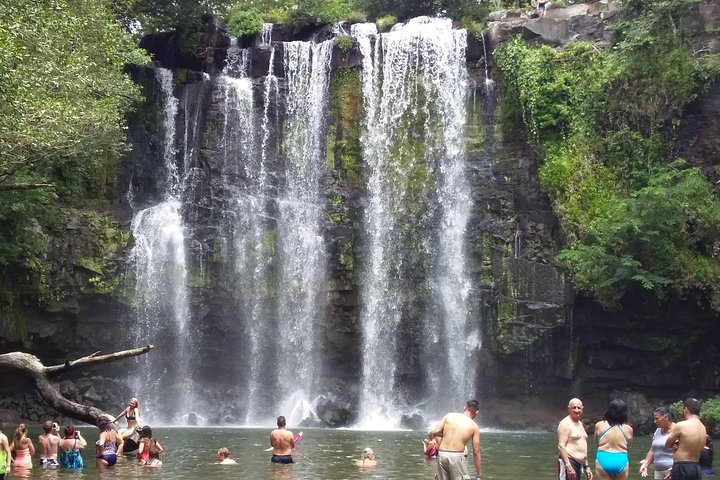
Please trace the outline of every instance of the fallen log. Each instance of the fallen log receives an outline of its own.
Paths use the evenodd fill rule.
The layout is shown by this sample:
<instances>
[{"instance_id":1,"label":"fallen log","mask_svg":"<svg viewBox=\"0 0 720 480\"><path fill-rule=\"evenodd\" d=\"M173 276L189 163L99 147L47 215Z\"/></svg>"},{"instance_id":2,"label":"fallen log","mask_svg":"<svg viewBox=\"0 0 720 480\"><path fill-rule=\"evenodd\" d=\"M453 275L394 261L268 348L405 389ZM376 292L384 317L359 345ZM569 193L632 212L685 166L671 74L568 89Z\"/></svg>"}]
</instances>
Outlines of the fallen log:
<instances>
[{"instance_id":1,"label":"fallen log","mask_svg":"<svg viewBox=\"0 0 720 480\"><path fill-rule=\"evenodd\" d=\"M65 416L87 423L95 425L100 418L109 414L95 407L74 402L64 397L50 382L50 377L68 371L93 365L107 363L130 357L141 355L153 349L153 345L102 355L96 352L75 360L69 360L59 365L46 366L34 355L22 352L12 352L0 355L0 371L19 372L31 378L40 394L49 405Z\"/></svg>"}]
</instances>

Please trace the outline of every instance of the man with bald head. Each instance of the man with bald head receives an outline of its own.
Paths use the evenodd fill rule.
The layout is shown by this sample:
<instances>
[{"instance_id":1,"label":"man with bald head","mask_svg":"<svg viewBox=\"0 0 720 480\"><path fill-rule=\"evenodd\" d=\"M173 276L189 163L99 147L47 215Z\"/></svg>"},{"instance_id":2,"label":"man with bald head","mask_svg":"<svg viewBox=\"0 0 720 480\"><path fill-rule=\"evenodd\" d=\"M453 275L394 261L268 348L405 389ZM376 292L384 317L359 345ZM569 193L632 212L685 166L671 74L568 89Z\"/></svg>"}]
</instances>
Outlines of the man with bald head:
<instances>
[{"instance_id":1,"label":"man with bald head","mask_svg":"<svg viewBox=\"0 0 720 480\"><path fill-rule=\"evenodd\" d=\"M572 398L567 405L568 415L559 422L557 429L559 458L557 466L558 476L558 480L580 480L582 471L584 470L588 480L592 480L593 475L588 463L587 448L587 434L581 421L584 408L582 401L577 398Z\"/></svg>"},{"instance_id":2,"label":"man with bald head","mask_svg":"<svg viewBox=\"0 0 720 480\"><path fill-rule=\"evenodd\" d=\"M701 404L697 399L689 398L684 401L683 412L684 420L674 424L666 440L665 447L674 449L671 476L672 480L701 480L703 476L702 469L699 464L699 459L706 442L706 430L699 417Z\"/></svg>"}]
</instances>

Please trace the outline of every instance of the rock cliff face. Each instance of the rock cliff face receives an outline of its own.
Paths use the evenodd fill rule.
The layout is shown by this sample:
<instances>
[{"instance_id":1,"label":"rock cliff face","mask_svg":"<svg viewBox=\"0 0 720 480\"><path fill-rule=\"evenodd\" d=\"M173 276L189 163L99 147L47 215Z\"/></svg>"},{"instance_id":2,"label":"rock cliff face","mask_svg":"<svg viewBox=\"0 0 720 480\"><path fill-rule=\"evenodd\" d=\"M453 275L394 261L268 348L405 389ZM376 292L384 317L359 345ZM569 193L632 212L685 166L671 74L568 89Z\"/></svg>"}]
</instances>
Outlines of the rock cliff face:
<instances>
[{"instance_id":1,"label":"rock cliff face","mask_svg":"<svg viewBox=\"0 0 720 480\"><path fill-rule=\"evenodd\" d=\"M708 307L673 298L661 306L640 292L618 312L605 312L587 298L576 298L569 278L554 258L564 240L549 200L542 192L536 175L537 159L503 109L501 80L494 78L489 50L517 32L535 41L559 45L578 39L608 44L607 23L613 14L612 4L599 2L549 10L547 18L531 20L513 12L501 13L484 40L470 39L467 59L472 85L465 142L473 205L466 241L475 288L470 296L481 325L482 347L479 353L478 396L484 401L484 422L514 427L552 425L569 396L582 395L591 414L601 412L610 394L632 397L635 422L650 427L646 419L651 403L679 398L689 393L713 393L720 390L715 312ZM128 253L135 239L127 239L133 212L162 198L161 97L152 67L132 72L149 101L131 120L129 136L133 149L119 166L111 214L105 216L118 222L102 228L95 217L75 216L57 242L57 280L68 296L59 302L23 305L3 319L3 350L28 349L49 363L93 351L129 348L136 327L128 306L133 296L124 280ZM338 426L353 421L359 381L361 287L364 280L359 264L367 248L361 230L365 208L363 176L366 172L358 148L362 95L356 74L363 61L356 42L349 51L334 47L332 58L333 98L327 127L329 172L322 180L327 212L320 231L328 248L326 294L329 311L315 341L326 368L321 379L331 394L317 405L320 425ZM236 315L238 291L220 242L224 187L215 180L223 159L217 145L224 104L203 79L224 69L231 41L220 25L209 24L202 56L182 52L175 34L158 34L142 41L158 65L173 71L175 95L196 102L176 122L184 125L190 110L199 129L192 200L183 215L193 218L192 244L188 246L191 309L196 337L214 342L194 359L206 375L191 386L204 390L215 383L210 378L241 366L228 366L226 356L243 356L250 346L229 319ZM679 134L680 156L699 165L714 179L719 137L714 105L720 103L720 90L715 87L691 104ZM60 385L65 394L112 410L134 392L124 364L98 371L90 370ZM255 97L261 95L271 51L257 39L240 39L240 46L252 48L249 70ZM412 353L399 368L404 382L420 390L423 379L414 377L419 359L417 353L423 332L408 324L405 351ZM709 35L718 18L718 2L707 2L696 11L702 45L717 48L716 39ZM1 401L0 408L20 411L23 418L38 419L43 411L28 393ZM299 39L277 30L274 71L281 76L282 41L309 39L328 32L311 32ZM222 402L225 390L207 394L209 403ZM211 422L236 421L242 410L225 417L209 418Z\"/></svg>"}]
</instances>

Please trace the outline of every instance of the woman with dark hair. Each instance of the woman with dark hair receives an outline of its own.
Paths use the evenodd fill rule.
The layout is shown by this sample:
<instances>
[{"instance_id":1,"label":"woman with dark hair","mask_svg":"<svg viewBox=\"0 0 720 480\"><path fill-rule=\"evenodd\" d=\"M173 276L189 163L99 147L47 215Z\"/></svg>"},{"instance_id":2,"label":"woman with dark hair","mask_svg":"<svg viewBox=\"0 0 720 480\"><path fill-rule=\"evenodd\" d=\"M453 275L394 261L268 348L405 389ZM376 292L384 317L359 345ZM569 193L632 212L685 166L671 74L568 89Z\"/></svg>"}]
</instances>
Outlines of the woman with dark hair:
<instances>
[{"instance_id":1,"label":"woman with dark hair","mask_svg":"<svg viewBox=\"0 0 720 480\"><path fill-rule=\"evenodd\" d=\"M628 411L626 403L618 398L611 401L602 421L598 422L595 427L595 437L597 446L596 461L596 472L599 480L627 480L629 471L628 451L633 434L633 429L627 423Z\"/></svg>"},{"instance_id":2,"label":"woman with dark hair","mask_svg":"<svg viewBox=\"0 0 720 480\"><path fill-rule=\"evenodd\" d=\"M653 419L657 428L654 433L651 446L641 464L639 472L642 477L648 477L648 465L654 465L654 480L664 480L670 473L673 463L673 449L665 447L665 443L671 429L674 424L671 411L666 407L661 406L654 409L653 414Z\"/></svg>"},{"instance_id":3,"label":"woman with dark hair","mask_svg":"<svg viewBox=\"0 0 720 480\"><path fill-rule=\"evenodd\" d=\"M84 467L84 461L81 452L81 450L85 448L87 444L86 440L81 435L79 430L76 430L72 424L65 426L64 434L64 438L60 441L59 446L60 451L59 453L60 467L65 468L78 469Z\"/></svg>"},{"instance_id":4,"label":"woman with dark hair","mask_svg":"<svg viewBox=\"0 0 720 480\"><path fill-rule=\"evenodd\" d=\"M98 427L100 431L100 435L96 445L96 466L99 468L104 468L115 465L117 461L117 455L118 449L122 448L123 440L115 431L112 427L112 421L106 418L101 418L98 423Z\"/></svg>"},{"instance_id":5,"label":"woman with dark hair","mask_svg":"<svg viewBox=\"0 0 720 480\"><path fill-rule=\"evenodd\" d=\"M155 467L160 467L162 463L159 458L159 454L163 452L163 448L152 435L152 428L146 425L142 427L141 433L141 437L138 448L138 460L142 466L143 465Z\"/></svg>"}]
</instances>

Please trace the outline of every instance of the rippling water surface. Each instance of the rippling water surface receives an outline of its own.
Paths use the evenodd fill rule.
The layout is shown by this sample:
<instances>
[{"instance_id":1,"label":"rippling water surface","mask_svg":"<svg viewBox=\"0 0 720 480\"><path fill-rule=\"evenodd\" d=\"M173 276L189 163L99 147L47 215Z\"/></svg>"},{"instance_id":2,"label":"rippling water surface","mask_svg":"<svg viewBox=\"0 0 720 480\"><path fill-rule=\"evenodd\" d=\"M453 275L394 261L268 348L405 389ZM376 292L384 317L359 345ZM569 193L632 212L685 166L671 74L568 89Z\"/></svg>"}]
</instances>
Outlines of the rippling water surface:
<instances>
[{"instance_id":1,"label":"rippling water surface","mask_svg":"<svg viewBox=\"0 0 720 480\"><path fill-rule=\"evenodd\" d=\"M35 467L28 478L100 480L121 479L240 479L297 480L324 479L340 480L399 479L433 479L435 471L435 461L423 459L421 441L425 432L398 431L394 432L374 432L351 430L307 429L298 445L295 464L286 466L273 465L269 463L270 454L263 450L269 446L268 429L233 428L170 428L156 427L154 433L167 452L162 455L163 466L159 468L139 467L133 458L125 457L113 468L103 471L96 469L91 449L85 453L86 468L77 472ZM481 435L483 479L508 480L530 479L537 480L555 480L556 438L554 434L546 433L484 431ZM631 453L631 479L641 479L636 471L649 446L649 438L637 438ZM378 467L363 469L356 467L353 462L368 445L376 452ZM215 452L222 446L228 447L239 465L215 465ZM97 429L88 427L81 430L88 442L97 440ZM475 478L471 456L468 460L468 472ZM32 438L37 447L37 431L33 431ZM17 473L8 478L18 478Z\"/></svg>"}]
</instances>

